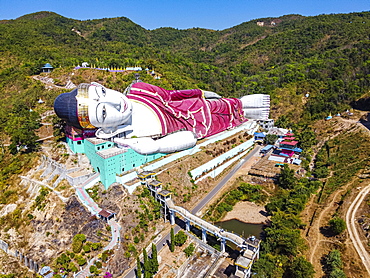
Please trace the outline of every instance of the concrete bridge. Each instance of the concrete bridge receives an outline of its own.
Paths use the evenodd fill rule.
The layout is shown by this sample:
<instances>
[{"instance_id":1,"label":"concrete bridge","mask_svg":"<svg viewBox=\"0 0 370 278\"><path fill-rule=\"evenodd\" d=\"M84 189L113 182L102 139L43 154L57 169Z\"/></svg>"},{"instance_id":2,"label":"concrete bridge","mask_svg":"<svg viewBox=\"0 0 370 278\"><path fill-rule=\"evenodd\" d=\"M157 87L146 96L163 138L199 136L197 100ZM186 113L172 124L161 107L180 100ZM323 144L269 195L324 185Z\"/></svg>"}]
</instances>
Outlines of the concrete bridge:
<instances>
[{"instance_id":1,"label":"concrete bridge","mask_svg":"<svg viewBox=\"0 0 370 278\"><path fill-rule=\"evenodd\" d=\"M162 190L162 183L154 179L153 180L155 173L151 171L145 171L138 174L139 179L141 179L142 184L146 184L151 193L163 207L165 217L169 216L171 225L175 225L175 216L177 214L183 218L185 222L185 227L186 231L190 231L190 225L193 224L199 227L202 231L202 241L207 244L207 232L213 235L220 240L221 246L221 253L225 252L226 241L229 241L233 243L242 250L242 256L240 256L236 262L236 266L241 268L242 276L246 277L250 277L251 273L251 267L254 261L259 258L260 240L253 236L246 239L234 233L226 231L225 230L210 223L186 210L185 208L175 205L171 197L171 192L167 190Z\"/></svg>"},{"instance_id":2,"label":"concrete bridge","mask_svg":"<svg viewBox=\"0 0 370 278\"><path fill-rule=\"evenodd\" d=\"M173 203L172 199L166 200L166 202L170 215L170 219L171 225L175 225L175 213L179 214L184 218L186 226L186 230L190 232L190 227L191 223L192 223L198 226L202 229L202 239L206 244L206 235L208 231L210 233L221 240L221 252L225 252L225 246L226 240L232 242L240 248L243 249L247 249L249 247L256 252L259 247L259 239L249 240L245 239L238 235L227 231L214 225L191 213L187 210L179 206L177 206Z\"/></svg>"}]
</instances>

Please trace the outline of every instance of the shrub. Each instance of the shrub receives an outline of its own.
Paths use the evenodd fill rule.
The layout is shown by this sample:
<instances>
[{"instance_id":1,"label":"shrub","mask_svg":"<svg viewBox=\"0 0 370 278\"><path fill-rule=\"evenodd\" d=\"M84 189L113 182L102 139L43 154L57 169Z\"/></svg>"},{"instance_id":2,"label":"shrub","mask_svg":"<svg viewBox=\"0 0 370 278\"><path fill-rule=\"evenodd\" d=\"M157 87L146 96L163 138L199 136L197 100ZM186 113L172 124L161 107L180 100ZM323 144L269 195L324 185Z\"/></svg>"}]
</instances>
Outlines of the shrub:
<instances>
[{"instance_id":1,"label":"shrub","mask_svg":"<svg viewBox=\"0 0 370 278\"><path fill-rule=\"evenodd\" d=\"M84 252L87 253L91 251L91 249L89 245L84 245L83 248Z\"/></svg>"},{"instance_id":2,"label":"shrub","mask_svg":"<svg viewBox=\"0 0 370 278\"><path fill-rule=\"evenodd\" d=\"M335 268L337 269L335 269L330 273L328 277L331 278L345 278L347 277L343 270L341 269Z\"/></svg>"},{"instance_id":3,"label":"shrub","mask_svg":"<svg viewBox=\"0 0 370 278\"><path fill-rule=\"evenodd\" d=\"M78 270L78 269L73 262L70 262L67 269L69 270L67 271L73 272L77 272Z\"/></svg>"},{"instance_id":4,"label":"shrub","mask_svg":"<svg viewBox=\"0 0 370 278\"><path fill-rule=\"evenodd\" d=\"M333 269L337 268L341 269L343 266L343 264L341 259L341 255L339 250L334 249L328 254L326 258L326 262L327 266L330 271L335 270Z\"/></svg>"},{"instance_id":5,"label":"shrub","mask_svg":"<svg viewBox=\"0 0 370 278\"><path fill-rule=\"evenodd\" d=\"M318 178L326 178L329 174L329 169L327 167L323 166L323 167L316 168L314 171L314 175Z\"/></svg>"},{"instance_id":6,"label":"shrub","mask_svg":"<svg viewBox=\"0 0 370 278\"><path fill-rule=\"evenodd\" d=\"M180 246L181 246L185 243L187 239L187 235L183 232L185 231L179 231L175 236L174 241L175 245Z\"/></svg>"},{"instance_id":7,"label":"shrub","mask_svg":"<svg viewBox=\"0 0 370 278\"><path fill-rule=\"evenodd\" d=\"M100 242L98 243L91 243L91 246L92 250L97 250L101 248L102 248L102 244Z\"/></svg>"},{"instance_id":8,"label":"shrub","mask_svg":"<svg viewBox=\"0 0 370 278\"><path fill-rule=\"evenodd\" d=\"M89 269L91 273L96 274L100 273L99 272L98 268L94 265L91 265Z\"/></svg>"},{"instance_id":9,"label":"shrub","mask_svg":"<svg viewBox=\"0 0 370 278\"><path fill-rule=\"evenodd\" d=\"M73 239L72 244L72 251L75 253L79 253L81 251L83 244L86 240L86 236L83 234L76 234Z\"/></svg>"},{"instance_id":10,"label":"shrub","mask_svg":"<svg viewBox=\"0 0 370 278\"><path fill-rule=\"evenodd\" d=\"M184 249L184 253L185 253L187 257L190 257L193 253L195 249L195 247L193 243L192 242L189 246Z\"/></svg>"},{"instance_id":11,"label":"shrub","mask_svg":"<svg viewBox=\"0 0 370 278\"><path fill-rule=\"evenodd\" d=\"M338 217L335 217L329 221L329 226L331 231L336 235L338 235L342 233L346 228L346 222L342 219Z\"/></svg>"},{"instance_id":12,"label":"shrub","mask_svg":"<svg viewBox=\"0 0 370 278\"><path fill-rule=\"evenodd\" d=\"M64 253L62 254L58 257L56 261L58 265L62 266L66 268L67 264L71 261L70 257Z\"/></svg>"},{"instance_id":13,"label":"shrub","mask_svg":"<svg viewBox=\"0 0 370 278\"><path fill-rule=\"evenodd\" d=\"M85 264L86 263L86 259L80 255L76 255L76 260L79 266L81 266Z\"/></svg>"}]
</instances>

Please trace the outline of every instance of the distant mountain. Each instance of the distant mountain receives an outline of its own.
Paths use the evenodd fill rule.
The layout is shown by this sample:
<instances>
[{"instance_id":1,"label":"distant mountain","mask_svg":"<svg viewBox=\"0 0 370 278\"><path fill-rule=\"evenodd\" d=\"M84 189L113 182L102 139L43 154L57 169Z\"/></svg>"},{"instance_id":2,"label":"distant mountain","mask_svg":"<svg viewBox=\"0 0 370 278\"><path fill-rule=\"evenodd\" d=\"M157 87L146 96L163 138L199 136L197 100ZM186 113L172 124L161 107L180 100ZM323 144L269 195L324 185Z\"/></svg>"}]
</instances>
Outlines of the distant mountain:
<instances>
[{"instance_id":1,"label":"distant mountain","mask_svg":"<svg viewBox=\"0 0 370 278\"><path fill-rule=\"evenodd\" d=\"M162 77L161 85L170 88L198 87L219 92L225 96L239 96L252 93L269 93L272 97L275 116L286 114L294 120L303 119L308 120L313 119L348 108L350 103L368 93L370 88L369 71L370 56L369 52L370 24L370 12L324 15L306 17L299 15L288 15L277 18L266 18L254 20L220 31L197 28L182 30L171 28L161 28L153 30L147 30L124 17L80 21L63 17L52 12L39 12L20 17L14 20L0 20L0 75L3 79L17 83L17 78L38 73L42 64L49 62L55 67L69 68L84 61L104 67L113 67L140 66L158 71ZM9 82L0 81L0 89L6 92L10 90ZM128 78L120 81L122 86L129 83ZM111 86L117 84L111 81Z\"/></svg>"}]
</instances>

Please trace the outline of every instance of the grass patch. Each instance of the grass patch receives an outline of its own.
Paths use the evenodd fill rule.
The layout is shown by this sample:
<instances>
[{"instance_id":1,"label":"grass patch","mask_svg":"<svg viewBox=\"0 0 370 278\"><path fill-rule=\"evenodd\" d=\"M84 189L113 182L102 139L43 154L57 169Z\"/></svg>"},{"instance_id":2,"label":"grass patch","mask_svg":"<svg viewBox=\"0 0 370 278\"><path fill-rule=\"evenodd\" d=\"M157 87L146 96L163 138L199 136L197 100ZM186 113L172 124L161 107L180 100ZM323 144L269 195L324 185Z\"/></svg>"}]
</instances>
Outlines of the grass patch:
<instances>
[{"instance_id":1,"label":"grass patch","mask_svg":"<svg viewBox=\"0 0 370 278\"><path fill-rule=\"evenodd\" d=\"M368 135L361 131L356 131L342 134L333 139L328 141L322 148L326 150L319 152L323 155L319 159L319 163L327 166L330 171L330 173L324 187L322 197L320 201L324 201L329 195L348 182L363 169L367 168L370 164L369 156L370 154L370 143Z\"/></svg>"}]
</instances>

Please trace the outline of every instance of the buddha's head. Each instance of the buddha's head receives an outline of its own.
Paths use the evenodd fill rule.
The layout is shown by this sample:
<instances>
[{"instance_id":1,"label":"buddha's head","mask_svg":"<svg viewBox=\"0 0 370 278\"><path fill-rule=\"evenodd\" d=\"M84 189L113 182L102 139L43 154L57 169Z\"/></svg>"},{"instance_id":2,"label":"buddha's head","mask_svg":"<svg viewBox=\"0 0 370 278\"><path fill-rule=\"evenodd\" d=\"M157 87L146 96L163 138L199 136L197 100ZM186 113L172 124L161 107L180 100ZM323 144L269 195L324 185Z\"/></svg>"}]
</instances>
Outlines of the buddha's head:
<instances>
[{"instance_id":1,"label":"buddha's head","mask_svg":"<svg viewBox=\"0 0 370 278\"><path fill-rule=\"evenodd\" d=\"M90 84L82 83L75 89L68 93L63 93L56 98L54 104L54 110L58 116L69 124L78 128L90 129L97 128L101 128L104 130L115 130L116 126L123 125L130 118L132 111L132 105L125 95L117 91L105 88L106 87L94 82Z\"/></svg>"}]
</instances>

